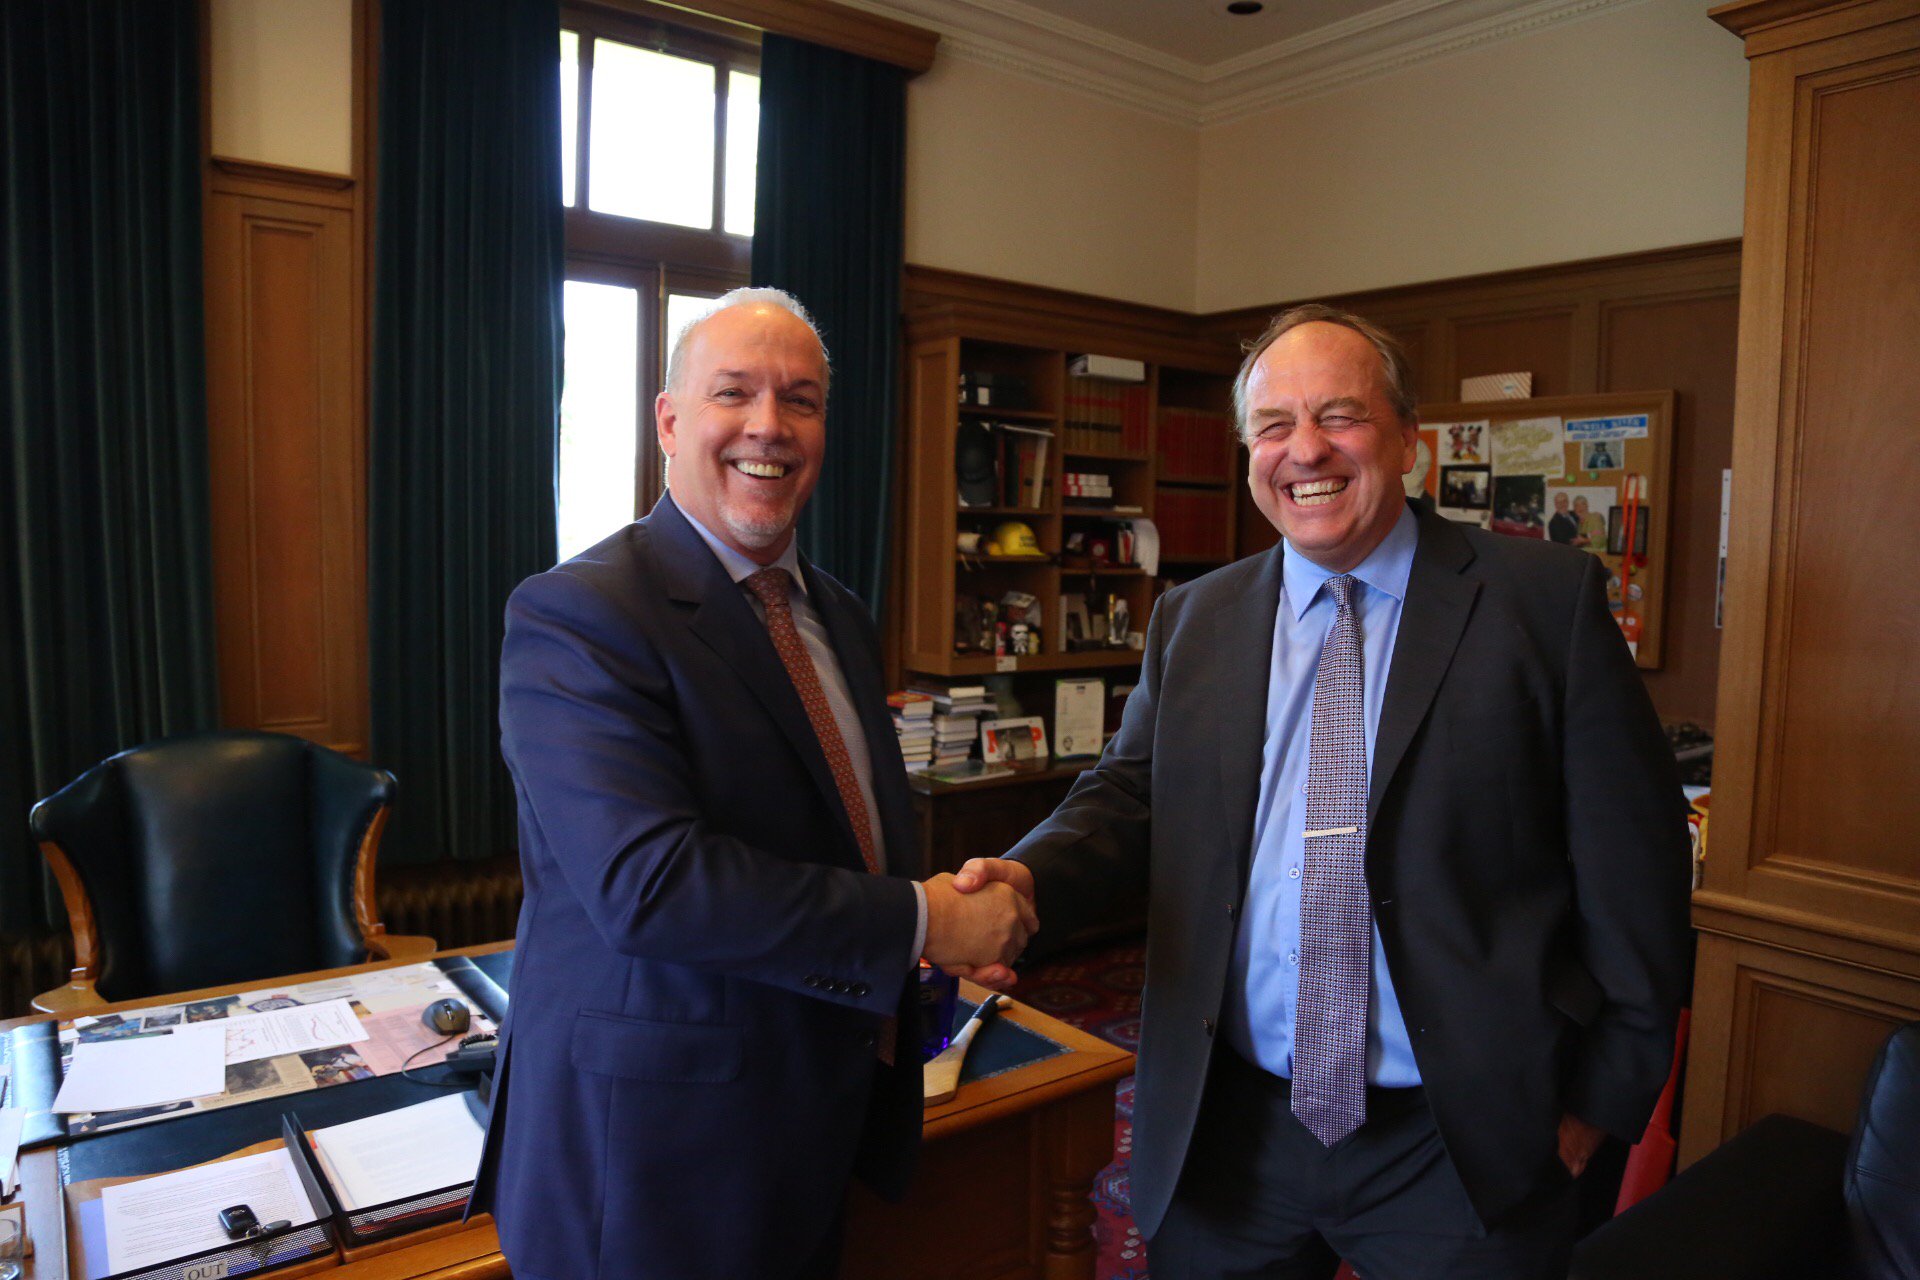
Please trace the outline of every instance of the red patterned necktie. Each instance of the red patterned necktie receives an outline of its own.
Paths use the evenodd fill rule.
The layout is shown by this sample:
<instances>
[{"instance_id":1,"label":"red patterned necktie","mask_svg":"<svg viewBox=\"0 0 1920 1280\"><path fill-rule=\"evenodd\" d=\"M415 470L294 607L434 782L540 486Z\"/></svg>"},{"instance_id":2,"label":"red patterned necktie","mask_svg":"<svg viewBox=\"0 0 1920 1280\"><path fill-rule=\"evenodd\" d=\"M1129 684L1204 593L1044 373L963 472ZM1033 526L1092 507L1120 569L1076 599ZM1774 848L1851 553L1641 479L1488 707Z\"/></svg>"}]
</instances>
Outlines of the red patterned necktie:
<instances>
[{"instance_id":1,"label":"red patterned necktie","mask_svg":"<svg viewBox=\"0 0 1920 1280\"><path fill-rule=\"evenodd\" d=\"M809 720L827 760L868 872L881 875L867 804L859 786L848 750L819 680L818 673L794 622L789 594L792 578L783 567L761 569L743 582L763 603L771 639L805 708ZM897 1020L891 1016L884 1018L877 1041L880 1060L891 1065Z\"/></svg>"}]
</instances>

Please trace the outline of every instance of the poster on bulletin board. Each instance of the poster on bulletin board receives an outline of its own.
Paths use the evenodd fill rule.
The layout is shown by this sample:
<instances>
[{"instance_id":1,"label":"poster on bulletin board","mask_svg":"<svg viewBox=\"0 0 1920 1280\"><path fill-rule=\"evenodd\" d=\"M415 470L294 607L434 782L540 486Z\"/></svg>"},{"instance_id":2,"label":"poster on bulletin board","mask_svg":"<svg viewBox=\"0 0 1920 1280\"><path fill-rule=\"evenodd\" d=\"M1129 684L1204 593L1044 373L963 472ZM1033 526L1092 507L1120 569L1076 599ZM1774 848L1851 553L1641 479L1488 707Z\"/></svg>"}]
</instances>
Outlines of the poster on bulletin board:
<instances>
[{"instance_id":1,"label":"poster on bulletin board","mask_svg":"<svg viewBox=\"0 0 1920 1280\"><path fill-rule=\"evenodd\" d=\"M1503 535L1552 541L1595 555L1607 566L1609 606L1641 669L1659 668L1670 527L1673 392L1654 391L1430 405L1419 409L1421 435L1436 463L1421 484L1445 517Z\"/></svg>"}]
</instances>

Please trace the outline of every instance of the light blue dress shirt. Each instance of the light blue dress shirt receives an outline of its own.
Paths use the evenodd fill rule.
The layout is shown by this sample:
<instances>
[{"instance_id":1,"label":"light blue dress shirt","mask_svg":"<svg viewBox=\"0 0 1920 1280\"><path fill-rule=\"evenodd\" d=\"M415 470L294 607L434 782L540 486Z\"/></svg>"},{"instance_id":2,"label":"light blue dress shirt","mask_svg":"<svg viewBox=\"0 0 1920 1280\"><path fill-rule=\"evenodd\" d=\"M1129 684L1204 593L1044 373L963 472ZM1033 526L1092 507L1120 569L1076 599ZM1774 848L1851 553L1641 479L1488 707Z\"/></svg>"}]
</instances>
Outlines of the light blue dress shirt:
<instances>
[{"instance_id":1,"label":"light blue dress shirt","mask_svg":"<svg viewBox=\"0 0 1920 1280\"><path fill-rule=\"evenodd\" d=\"M787 547L772 565L762 566L725 543L682 507L681 514L713 552L734 582L740 585L754 611L764 625L765 607L760 598L742 584L762 568L776 567L786 570L790 578L789 597L795 626L808 653L845 746L866 808L877 862L886 867L886 849L872 783L871 759L866 736L825 624L813 610L798 562L797 541L790 537ZM914 881L917 904L916 933L909 964L916 965L924 949L927 929L927 907L924 886Z\"/></svg>"},{"instance_id":2,"label":"light blue dress shirt","mask_svg":"<svg viewBox=\"0 0 1920 1280\"><path fill-rule=\"evenodd\" d=\"M1321 652L1338 610L1330 592L1321 589L1331 574L1302 555L1286 552L1272 649L1261 779L1253 835L1254 854L1245 905L1232 959L1223 1032L1238 1053L1273 1074L1291 1078L1294 1020L1299 980L1300 893L1305 854L1303 837L1314 684ZM1417 541L1417 524L1411 508L1404 508L1397 523L1378 547L1352 572L1360 585L1353 598L1363 645L1366 758L1372 760L1382 704ZM1367 1044L1367 1083L1385 1087L1411 1087L1421 1081L1376 927L1373 932Z\"/></svg>"}]
</instances>

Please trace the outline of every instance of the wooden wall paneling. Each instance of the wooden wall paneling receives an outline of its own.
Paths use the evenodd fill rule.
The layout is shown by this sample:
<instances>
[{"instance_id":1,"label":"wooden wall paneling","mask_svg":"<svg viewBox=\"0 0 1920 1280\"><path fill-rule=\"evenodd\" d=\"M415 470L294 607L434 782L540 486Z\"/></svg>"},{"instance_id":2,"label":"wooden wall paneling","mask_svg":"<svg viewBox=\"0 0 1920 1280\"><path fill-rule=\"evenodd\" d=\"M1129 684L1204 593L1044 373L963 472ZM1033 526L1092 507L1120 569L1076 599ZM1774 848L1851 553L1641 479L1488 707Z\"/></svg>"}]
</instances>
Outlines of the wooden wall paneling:
<instances>
[{"instance_id":1,"label":"wooden wall paneling","mask_svg":"<svg viewBox=\"0 0 1920 1280\"><path fill-rule=\"evenodd\" d=\"M1892 407L1920 399L1920 364L1913 360L1916 296L1920 296L1920 49L1804 77L1796 95L1796 136L1806 140L1796 180L1804 270L1792 280L1787 315L1797 337L1796 379L1784 387L1781 449L1793 451L1793 484L1774 511L1777 544L1772 609L1784 615L1782 644L1769 650L1768 692L1761 720L1753 852L1905 898L1904 919L1920 929L1920 867L1912 835L1920 826L1920 790L1910 785L1920 746L1920 584L1913 571L1915 539L1920 537L1920 460L1908 441L1873 428Z\"/></svg>"},{"instance_id":2,"label":"wooden wall paneling","mask_svg":"<svg viewBox=\"0 0 1920 1280\"><path fill-rule=\"evenodd\" d=\"M1751 288L1743 290L1734 507L1727 593L1727 654L1718 702L1724 723L1708 888L1808 910L1849 926L1920 932L1920 877L1910 836L1920 803L1908 779L1920 757L1920 695L1905 674L1919 649L1920 585L1909 569L1920 513L1909 498L1919 477L1903 441L1873 429L1891 406L1920 389L1906 354L1917 335L1910 300L1920 288L1920 161L1897 145L1920 136L1920 19L1775 54L1754 63L1754 155L1749 164L1749 204L1775 214L1749 217Z\"/></svg>"},{"instance_id":3,"label":"wooden wall paneling","mask_svg":"<svg viewBox=\"0 0 1920 1280\"><path fill-rule=\"evenodd\" d=\"M1739 937L1707 932L1701 938L1697 962L1695 1019L1680 1140L1680 1163L1687 1165L1768 1114L1787 1113L1846 1133L1854 1125L1866 1072L1884 1040L1898 1025L1920 1017L1920 979L1856 966Z\"/></svg>"},{"instance_id":4,"label":"wooden wall paneling","mask_svg":"<svg viewBox=\"0 0 1920 1280\"><path fill-rule=\"evenodd\" d=\"M216 164L206 214L209 443L216 624L223 724L299 734L348 753L364 755L367 747L364 527L364 408L359 255L351 180L331 175L276 174L266 167Z\"/></svg>"},{"instance_id":5,"label":"wooden wall paneling","mask_svg":"<svg viewBox=\"0 0 1920 1280\"><path fill-rule=\"evenodd\" d=\"M1572 380L1574 306L1534 312L1453 318L1450 322L1453 351L1451 374L1452 392L1441 399L1450 401L1459 399L1459 382L1468 377L1525 370L1533 373L1533 397L1547 397L1593 391L1593 386L1575 387Z\"/></svg>"},{"instance_id":6,"label":"wooden wall paneling","mask_svg":"<svg viewBox=\"0 0 1920 1280\"><path fill-rule=\"evenodd\" d=\"M901 507L906 523L904 553L909 563L920 566L922 589L916 597L903 599L897 614L904 621L903 662L908 669L934 669L952 651L955 550L949 525L938 502L924 502ZM957 383L960 361L957 337L917 341L908 346L908 424L943 422L939 440L952 440L958 419ZM912 438L906 452L910 489L917 493L938 492L957 486L955 460L950 449L931 449L923 439ZM918 509L917 521L906 515Z\"/></svg>"},{"instance_id":7,"label":"wooden wall paneling","mask_svg":"<svg viewBox=\"0 0 1920 1280\"><path fill-rule=\"evenodd\" d=\"M1649 689L1665 716L1712 724L1719 671L1718 633L1714 621L1722 473L1730 459L1739 291L1729 286L1657 297L1604 302L1597 308L1596 377L1602 392L1676 387L1667 567L1664 660L1662 669L1644 673Z\"/></svg>"},{"instance_id":8,"label":"wooden wall paneling","mask_svg":"<svg viewBox=\"0 0 1920 1280\"><path fill-rule=\"evenodd\" d=\"M1920 391L1909 357L1920 331L1912 300L1920 286L1920 0L1738 0L1712 15L1746 40L1751 69L1747 193L1733 448L1734 483L1717 726L1716 783L1704 889L1695 895L1694 920L1703 935L1695 991L1695 1057L1687 1080L1681 1158L1689 1161L1766 1111L1781 1110L1849 1128L1866 1064L1891 1026L1920 1015L1920 862L1910 836L1919 809L1909 780L1920 761L1920 701L1907 678L1920 602L1907 549L1920 539L1920 508L1909 499L1919 474L1889 410Z\"/></svg>"}]
</instances>

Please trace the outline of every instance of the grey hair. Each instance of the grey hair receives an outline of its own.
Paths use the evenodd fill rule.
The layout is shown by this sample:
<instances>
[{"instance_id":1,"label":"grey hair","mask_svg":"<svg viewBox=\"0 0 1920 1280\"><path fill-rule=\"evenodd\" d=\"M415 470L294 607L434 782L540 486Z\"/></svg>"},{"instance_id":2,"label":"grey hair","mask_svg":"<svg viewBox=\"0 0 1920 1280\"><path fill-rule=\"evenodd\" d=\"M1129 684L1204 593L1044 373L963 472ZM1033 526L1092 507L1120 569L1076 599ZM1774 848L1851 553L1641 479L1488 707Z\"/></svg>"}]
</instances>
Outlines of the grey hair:
<instances>
[{"instance_id":1,"label":"grey hair","mask_svg":"<svg viewBox=\"0 0 1920 1280\"><path fill-rule=\"evenodd\" d=\"M1417 420L1417 403L1410 367L1402 343L1390 333L1356 314L1317 302L1296 305L1274 317L1259 337L1244 345L1245 355L1232 387L1235 427L1243 442L1246 437L1248 412L1247 391L1253 367L1263 353L1285 333L1304 324L1318 322L1336 324L1361 334L1375 349L1382 361L1382 383L1387 399L1404 424Z\"/></svg>"},{"instance_id":2,"label":"grey hair","mask_svg":"<svg viewBox=\"0 0 1920 1280\"><path fill-rule=\"evenodd\" d=\"M813 335L821 350L824 383L830 383L831 367L827 351L816 322L802 303L790 293L776 288L747 286L734 289L713 300L709 306L681 327L673 339L666 365L664 384L670 393L677 388L683 365L683 355L688 339L699 326L720 312L736 306L761 303L779 307L800 319ZM829 386L823 384L822 393L826 392Z\"/></svg>"}]
</instances>

